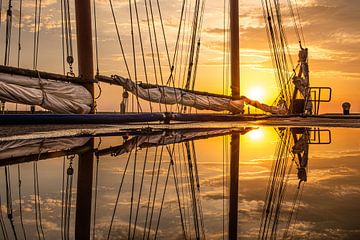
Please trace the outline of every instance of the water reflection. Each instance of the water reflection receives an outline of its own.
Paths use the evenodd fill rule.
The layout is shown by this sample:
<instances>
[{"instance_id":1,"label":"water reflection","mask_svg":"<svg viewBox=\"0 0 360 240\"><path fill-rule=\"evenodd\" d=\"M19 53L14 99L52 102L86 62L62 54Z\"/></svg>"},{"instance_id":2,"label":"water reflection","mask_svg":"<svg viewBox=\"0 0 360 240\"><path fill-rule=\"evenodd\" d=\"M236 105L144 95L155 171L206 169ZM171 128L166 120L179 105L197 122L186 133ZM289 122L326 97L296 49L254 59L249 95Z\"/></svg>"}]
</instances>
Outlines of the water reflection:
<instances>
[{"instance_id":1,"label":"water reflection","mask_svg":"<svg viewBox=\"0 0 360 240\"><path fill-rule=\"evenodd\" d=\"M136 130L95 137L75 137L6 141L0 142L1 189L0 194L1 212L0 216L1 238L6 239L219 239L243 238L248 239L302 239L308 236L315 239L332 238L351 238L359 236L359 224L347 219L360 216L359 208L355 202L360 200L359 175L360 166L357 162L359 142L351 141L344 149L342 136L356 136L359 130L304 128L245 128L225 129ZM240 149L240 162L235 158Z\"/></svg>"}]
</instances>

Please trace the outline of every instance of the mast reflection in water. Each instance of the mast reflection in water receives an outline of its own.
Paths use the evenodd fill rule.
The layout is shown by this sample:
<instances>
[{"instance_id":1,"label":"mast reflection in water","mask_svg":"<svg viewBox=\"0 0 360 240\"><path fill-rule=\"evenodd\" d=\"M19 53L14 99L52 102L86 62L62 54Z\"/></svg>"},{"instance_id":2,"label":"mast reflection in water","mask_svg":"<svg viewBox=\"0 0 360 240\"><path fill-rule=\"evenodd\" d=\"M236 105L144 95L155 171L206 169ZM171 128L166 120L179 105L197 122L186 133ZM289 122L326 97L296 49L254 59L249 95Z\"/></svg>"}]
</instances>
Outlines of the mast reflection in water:
<instances>
[{"instance_id":1,"label":"mast reflection in water","mask_svg":"<svg viewBox=\"0 0 360 240\"><path fill-rule=\"evenodd\" d=\"M1 239L233 239L237 238L246 239L290 239L357 238L360 234L358 221L352 221L360 216L360 208L357 203L360 199L359 140L350 140L360 132L356 129L282 128L245 128L222 129L136 130L93 137L75 137L5 141L0 142L1 199L0 232Z\"/></svg>"}]
</instances>

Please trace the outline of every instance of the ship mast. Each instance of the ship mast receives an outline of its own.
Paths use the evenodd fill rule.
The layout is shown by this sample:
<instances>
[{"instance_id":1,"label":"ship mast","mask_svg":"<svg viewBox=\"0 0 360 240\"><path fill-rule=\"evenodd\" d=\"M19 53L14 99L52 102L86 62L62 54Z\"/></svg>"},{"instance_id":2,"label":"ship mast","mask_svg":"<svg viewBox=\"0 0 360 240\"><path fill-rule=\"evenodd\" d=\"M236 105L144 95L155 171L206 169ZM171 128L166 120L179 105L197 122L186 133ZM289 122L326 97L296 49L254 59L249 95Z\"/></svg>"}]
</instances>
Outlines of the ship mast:
<instances>
[{"instance_id":1,"label":"ship mast","mask_svg":"<svg viewBox=\"0 0 360 240\"><path fill-rule=\"evenodd\" d=\"M239 133L233 133L231 136L231 140L230 179L229 217L228 236L229 239L233 240L237 239L238 211L238 193L239 171L239 159L240 141L240 137ZM230 51L231 61L230 63L231 67L231 82L232 98L237 100L240 96L240 74L239 67L240 69L239 50L239 4L238 0L230 0Z\"/></svg>"},{"instance_id":2,"label":"ship mast","mask_svg":"<svg viewBox=\"0 0 360 240\"><path fill-rule=\"evenodd\" d=\"M92 199L93 162L93 154L94 142L93 138L85 145L89 147L89 150L79 154L78 171L76 209L75 232L75 239L90 239ZM77 37L78 64L79 76L84 82L84 86L91 94L94 101L94 88L93 81L94 77L93 58L92 31L91 9L90 0L75 0L76 23ZM93 114L95 110L93 105L90 114Z\"/></svg>"}]
</instances>

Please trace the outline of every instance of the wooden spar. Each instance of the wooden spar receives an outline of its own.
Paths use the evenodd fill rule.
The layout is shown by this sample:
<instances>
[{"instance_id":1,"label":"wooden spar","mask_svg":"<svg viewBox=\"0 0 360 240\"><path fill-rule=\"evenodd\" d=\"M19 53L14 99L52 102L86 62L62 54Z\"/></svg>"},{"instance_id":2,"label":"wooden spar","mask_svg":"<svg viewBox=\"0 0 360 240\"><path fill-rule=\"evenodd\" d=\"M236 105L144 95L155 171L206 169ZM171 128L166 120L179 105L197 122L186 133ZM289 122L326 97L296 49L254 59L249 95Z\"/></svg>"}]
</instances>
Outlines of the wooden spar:
<instances>
[{"instance_id":1,"label":"wooden spar","mask_svg":"<svg viewBox=\"0 0 360 240\"><path fill-rule=\"evenodd\" d=\"M231 35L230 39L231 63L230 61L231 69L231 83L232 97L237 100L240 96L240 74L239 45L239 5L238 0L231 0L230 3L230 35Z\"/></svg>"},{"instance_id":2,"label":"wooden spar","mask_svg":"<svg viewBox=\"0 0 360 240\"><path fill-rule=\"evenodd\" d=\"M231 144L230 148L231 152L230 167L230 190L229 207L229 211L228 238L232 240L237 240L238 218L238 197L239 191L238 187L239 177L239 165L240 143L240 135L237 133L233 133L231 136ZM238 0L230 0L230 36L231 63L230 61L231 69L231 82L232 98L236 99L240 97L240 74L239 67L240 69L239 50L239 4Z\"/></svg>"},{"instance_id":3,"label":"wooden spar","mask_svg":"<svg viewBox=\"0 0 360 240\"><path fill-rule=\"evenodd\" d=\"M90 239L91 226L92 198L93 167L94 157L93 153L94 145L94 140L92 137L86 145L89 147L89 150L78 155L79 156L78 163L78 170L76 206L75 233L75 239ZM77 39L78 64L79 76L84 82L83 84L92 95L94 102L94 86L93 81L94 77L93 58L92 33L91 7L90 0L75 0L76 25ZM94 103L90 114L95 113Z\"/></svg>"},{"instance_id":4,"label":"wooden spar","mask_svg":"<svg viewBox=\"0 0 360 240\"><path fill-rule=\"evenodd\" d=\"M193 93L197 95L213 97L217 97L231 99L233 98L230 96L220 94L210 93L202 91L190 90L179 88L173 88L175 89L186 92ZM98 76L96 76L96 81L107 83L113 85L123 86L118 82L111 77L100 75ZM164 87L167 88L168 86L157 85L153 84L144 83L140 83L139 86L146 89L151 88L160 88ZM240 99L240 96L237 98L235 99Z\"/></svg>"},{"instance_id":5,"label":"wooden spar","mask_svg":"<svg viewBox=\"0 0 360 240\"><path fill-rule=\"evenodd\" d=\"M26 77L37 78L41 77L43 79L47 79L56 81L69 82L81 85L83 85L85 81L77 77L67 76L59 74L52 73L21 68L6 66L0 65L0 73L15 75L18 75ZM88 82L95 83L95 81L93 80L88 80Z\"/></svg>"}]
</instances>

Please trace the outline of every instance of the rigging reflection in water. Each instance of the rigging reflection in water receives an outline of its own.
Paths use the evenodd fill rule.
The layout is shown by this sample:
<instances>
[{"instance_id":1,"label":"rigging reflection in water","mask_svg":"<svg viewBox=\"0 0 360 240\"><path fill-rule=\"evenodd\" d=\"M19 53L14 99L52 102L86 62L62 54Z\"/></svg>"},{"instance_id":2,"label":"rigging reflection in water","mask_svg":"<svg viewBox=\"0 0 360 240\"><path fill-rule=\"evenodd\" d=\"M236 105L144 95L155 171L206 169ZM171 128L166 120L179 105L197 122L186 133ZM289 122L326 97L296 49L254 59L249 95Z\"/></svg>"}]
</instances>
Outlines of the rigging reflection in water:
<instances>
[{"instance_id":1,"label":"rigging reflection in water","mask_svg":"<svg viewBox=\"0 0 360 240\"><path fill-rule=\"evenodd\" d=\"M0 165L4 167L6 194L1 194L1 213L0 218L1 234L4 239L31 239L35 237L39 239L50 238L46 230L49 226L44 227L44 207L48 215L49 208L41 195L38 162L45 159L63 157L63 164L61 198L53 200L61 206L61 216L57 216L54 211L50 212L52 218L60 220L56 223L61 227L55 229L55 236L65 239L73 238L80 239L139 239L154 239L159 237L189 239L206 239L208 230L205 223L201 193L201 186L195 140L232 135L232 155L239 155L239 136L244 135L255 128L241 128L239 129L218 129L144 130L113 134L122 136L122 144L103 148L100 141L84 137L25 140L0 143ZM258 239L279 238L289 238L297 220L296 216L300 203L304 184L307 180L307 167L309 155L309 144L331 144L331 131L312 128L276 128L279 138L268 184L258 234ZM100 160L111 155L114 159L122 156L125 161L119 171L120 179L114 203L105 202L109 220L105 223L97 218L104 213L99 211L99 202L110 201L107 196L99 195L99 179L108 177L98 174ZM230 189L229 197L223 192L223 200L228 201L229 207L228 221L229 229L226 233L226 220L223 220L222 234L216 235L216 238L236 238L236 230L240 225L237 220L238 189ZM286 221L286 226L281 237L278 233L278 227L281 220L285 194L294 164L297 168L298 184L291 209ZM30 198L35 216L23 214L24 206L29 207L23 199L22 172L21 164L27 162L32 163L33 193L26 189L27 197ZM233 172L238 170L231 162L230 180L227 184L231 188L238 188L239 175ZM166 203L174 204L176 211L164 215L164 207ZM13 190L17 179L17 198L15 201ZM161 224L170 225L164 230L160 229ZM12 174L16 166L18 174ZM26 167L26 175L31 174ZM125 196L131 200L126 203ZM223 214L227 214L223 205ZM74 223L74 207L75 209L75 226ZM169 195L169 189L173 195ZM236 202L236 208L232 205ZM6 209L6 215L2 214ZM128 222L123 221L126 217Z\"/></svg>"}]
</instances>

